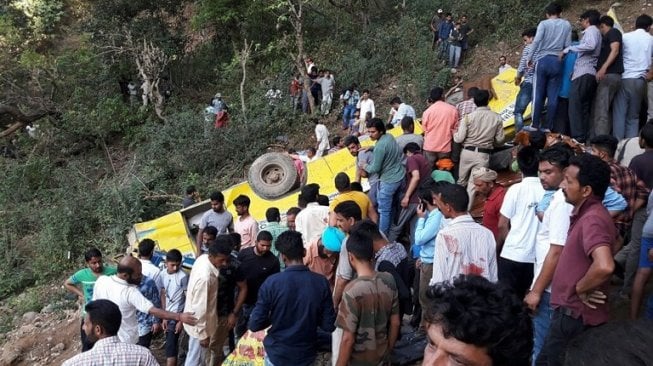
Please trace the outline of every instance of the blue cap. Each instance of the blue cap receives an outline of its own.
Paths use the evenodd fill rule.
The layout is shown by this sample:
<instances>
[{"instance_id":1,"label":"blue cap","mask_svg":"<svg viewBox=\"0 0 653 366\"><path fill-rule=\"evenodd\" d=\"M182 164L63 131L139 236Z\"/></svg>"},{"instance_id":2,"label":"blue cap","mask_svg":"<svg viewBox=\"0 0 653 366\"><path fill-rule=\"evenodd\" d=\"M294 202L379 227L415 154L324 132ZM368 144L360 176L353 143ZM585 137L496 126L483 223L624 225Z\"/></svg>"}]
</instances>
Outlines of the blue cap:
<instances>
[{"instance_id":1,"label":"blue cap","mask_svg":"<svg viewBox=\"0 0 653 366\"><path fill-rule=\"evenodd\" d=\"M323 232L321 238L324 248L332 252L339 252L341 249L341 244L345 237L345 235L342 231L335 227L327 227Z\"/></svg>"}]
</instances>

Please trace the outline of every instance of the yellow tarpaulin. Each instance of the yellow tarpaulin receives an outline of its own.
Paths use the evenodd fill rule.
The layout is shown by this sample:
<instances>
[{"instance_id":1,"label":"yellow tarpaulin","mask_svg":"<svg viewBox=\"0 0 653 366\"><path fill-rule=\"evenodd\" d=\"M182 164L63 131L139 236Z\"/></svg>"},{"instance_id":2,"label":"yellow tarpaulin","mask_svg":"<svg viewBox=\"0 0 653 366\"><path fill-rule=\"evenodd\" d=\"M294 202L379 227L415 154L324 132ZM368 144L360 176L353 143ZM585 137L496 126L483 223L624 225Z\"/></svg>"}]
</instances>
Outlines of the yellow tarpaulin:
<instances>
[{"instance_id":1,"label":"yellow tarpaulin","mask_svg":"<svg viewBox=\"0 0 653 366\"><path fill-rule=\"evenodd\" d=\"M492 86L496 94L496 98L490 101L489 108L493 111L499 114L503 122L504 132L508 135L514 134L514 113L515 101L521 87L515 85L514 80L517 74L517 70L513 68L509 68L492 79ZM530 103L524 114L524 118L531 115L531 107Z\"/></svg>"}]
</instances>

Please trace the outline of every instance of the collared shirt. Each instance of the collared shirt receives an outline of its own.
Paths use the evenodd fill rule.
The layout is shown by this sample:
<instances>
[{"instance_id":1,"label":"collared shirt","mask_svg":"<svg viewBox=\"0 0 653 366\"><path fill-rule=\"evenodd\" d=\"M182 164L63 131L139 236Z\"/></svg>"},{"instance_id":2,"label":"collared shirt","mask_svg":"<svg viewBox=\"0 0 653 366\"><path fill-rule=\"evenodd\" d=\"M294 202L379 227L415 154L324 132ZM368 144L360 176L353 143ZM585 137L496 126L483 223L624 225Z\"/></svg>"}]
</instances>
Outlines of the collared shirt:
<instances>
[{"instance_id":1,"label":"collared shirt","mask_svg":"<svg viewBox=\"0 0 653 366\"><path fill-rule=\"evenodd\" d=\"M306 266L300 265L294 265L286 268L284 272L273 275L267 279L260 289L258 299L249 319L248 328L253 331L258 331L270 327L263 342L268 356L274 365L288 365L307 366L313 363L317 354L318 328L329 333L335 330L334 324L336 316L334 311L330 288L326 279L321 275L310 272Z\"/></svg>"},{"instance_id":2,"label":"collared shirt","mask_svg":"<svg viewBox=\"0 0 653 366\"><path fill-rule=\"evenodd\" d=\"M552 280L552 289L551 304L554 309L564 307L572 312L573 316L580 317L585 325L595 326L607 322L609 317L609 304L595 304L596 310L583 304L576 291L576 285L586 274L593 262L592 253L596 248L603 246L610 246L616 237L616 232L609 213L603 206L599 198L592 196L575 209L570 220L570 226L567 238ZM605 293L609 292L609 278L595 289Z\"/></svg>"},{"instance_id":3,"label":"collared shirt","mask_svg":"<svg viewBox=\"0 0 653 366\"><path fill-rule=\"evenodd\" d=\"M399 124L404 117L408 116L413 118L414 119L416 118L416 114L414 108L411 106L405 103L401 103L397 109L393 117L392 122L395 125Z\"/></svg>"},{"instance_id":4,"label":"collared shirt","mask_svg":"<svg viewBox=\"0 0 653 366\"><path fill-rule=\"evenodd\" d=\"M155 307L161 308L160 289L150 277L143 275L139 290L148 300L150 300ZM152 326L156 323L160 323L159 319L152 315L138 311L137 313L138 327L138 331L139 337L146 335L152 331Z\"/></svg>"},{"instance_id":5,"label":"collared shirt","mask_svg":"<svg viewBox=\"0 0 653 366\"><path fill-rule=\"evenodd\" d=\"M113 336L98 340L90 350L76 355L63 363L62 366L158 366L159 364L156 359L147 348L133 344L121 342L117 336Z\"/></svg>"},{"instance_id":6,"label":"collared shirt","mask_svg":"<svg viewBox=\"0 0 653 366\"><path fill-rule=\"evenodd\" d=\"M536 237L540 223L535 211L537 205L544 194L544 189L538 177L524 177L521 182L511 186L506 193L500 212L505 217L509 219L511 229L507 236L501 253L501 257L517 262L526 263L535 263L535 249Z\"/></svg>"},{"instance_id":7,"label":"collared shirt","mask_svg":"<svg viewBox=\"0 0 653 366\"><path fill-rule=\"evenodd\" d=\"M504 65L499 67L498 70L498 74L500 74L507 70L512 68L512 66L508 64L504 64Z\"/></svg>"},{"instance_id":8,"label":"collared shirt","mask_svg":"<svg viewBox=\"0 0 653 366\"><path fill-rule=\"evenodd\" d=\"M611 185L616 192L620 193L627 202L628 208L614 218L615 225L621 232L625 232L630 226L634 213L634 206L637 199L641 199L645 201L648 199L648 190L643 181L639 180L635 174L631 169L622 166L613 161L609 163L611 174Z\"/></svg>"},{"instance_id":9,"label":"collared shirt","mask_svg":"<svg viewBox=\"0 0 653 366\"><path fill-rule=\"evenodd\" d=\"M111 276L103 276L98 279L95 284L93 296L93 300L102 299L107 299L118 305L122 315L121 325L118 332L118 336L122 342L136 344L139 338L138 331L137 310L146 314L154 305L140 293L137 286L129 284L124 280L115 275Z\"/></svg>"},{"instance_id":10,"label":"collared shirt","mask_svg":"<svg viewBox=\"0 0 653 366\"><path fill-rule=\"evenodd\" d=\"M361 118L365 118L367 114L367 112L371 112L372 119L373 118L375 118L375 106L374 101L370 98L368 97L367 99L363 100L364 99L359 100L357 105L357 109L360 109L360 114Z\"/></svg>"},{"instance_id":11,"label":"collared shirt","mask_svg":"<svg viewBox=\"0 0 653 366\"><path fill-rule=\"evenodd\" d=\"M442 101L436 101L423 113L422 120L422 127L424 131L424 150L431 152L451 152L451 143L454 132L458 129L458 122L459 118L457 109L453 106Z\"/></svg>"},{"instance_id":12,"label":"collared shirt","mask_svg":"<svg viewBox=\"0 0 653 366\"><path fill-rule=\"evenodd\" d=\"M423 263L432 264L434 259L435 247L435 239L440 229L441 229L443 216L437 208L432 211L427 212L425 217L418 218L415 229L414 240L415 240L414 245L420 248L419 253L420 259Z\"/></svg>"},{"instance_id":13,"label":"collared shirt","mask_svg":"<svg viewBox=\"0 0 653 366\"><path fill-rule=\"evenodd\" d=\"M196 326L192 326L188 324L183 325L186 332L192 337L201 340L205 339L211 336L217 327L217 308L218 280L219 270L210 262L208 254L202 254L196 260L191 271L188 283L188 287L184 312L191 312L197 320Z\"/></svg>"},{"instance_id":14,"label":"collared shirt","mask_svg":"<svg viewBox=\"0 0 653 366\"><path fill-rule=\"evenodd\" d=\"M438 35L441 40L447 40L454 26L453 22L444 19L439 23L438 28Z\"/></svg>"},{"instance_id":15,"label":"collared shirt","mask_svg":"<svg viewBox=\"0 0 653 366\"><path fill-rule=\"evenodd\" d=\"M142 272L143 276L146 276L153 280L157 288L161 288L162 286L161 278L160 273L161 272L160 268L153 264L151 260L145 259L139 259L142 265Z\"/></svg>"},{"instance_id":16,"label":"collared shirt","mask_svg":"<svg viewBox=\"0 0 653 366\"><path fill-rule=\"evenodd\" d=\"M93 292L95 283L99 277L89 268L85 268L76 272L69 278L69 282L76 286L80 284L82 292L84 295L84 302L82 305L82 318L85 314L85 305L93 299ZM109 266L103 266L103 270L100 276L110 276L116 274L116 268Z\"/></svg>"},{"instance_id":17,"label":"collared shirt","mask_svg":"<svg viewBox=\"0 0 653 366\"><path fill-rule=\"evenodd\" d=\"M471 274L481 276L493 282L498 280L497 270L496 243L492 232L488 229L475 222L468 213L451 220L447 226L438 233L435 243L435 254L433 264L433 275L430 282L430 286L445 281L450 281L460 274Z\"/></svg>"},{"instance_id":18,"label":"collared shirt","mask_svg":"<svg viewBox=\"0 0 653 366\"><path fill-rule=\"evenodd\" d=\"M622 79L631 79L644 78L651 64L651 59L653 51L653 37L645 29L638 29L632 32L626 33L623 36L623 57L624 71L622 75Z\"/></svg>"},{"instance_id":19,"label":"collared shirt","mask_svg":"<svg viewBox=\"0 0 653 366\"><path fill-rule=\"evenodd\" d=\"M500 116L495 112L486 107L478 107L475 111L463 118L456 133L453 136L453 140L466 146L470 146L489 149L502 143L505 137L503 127L503 123Z\"/></svg>"},{"instance_id":20,"label":"collared shirt","mask_svg":"<svg viewBox=\"0 0 653 366\"><path fill-rule=\"evenodd\" d=\"M395 183L403 180L405 172L402 162L404 156L393 136L385 132L375 143L373 155L373 162L364 169L369 173L378 173L380 181L386 183Z\"/></svg>"},{"instance_id":21,"label":"collared shirt","mask_svg":"<svg viewBox=\"0 0 653 366\"><path fill-rule=\"evenodd\" d=\"M596 26L592 25L583 31L583 35L582 39L578 45L570 46L565 49L564 52L574 51L578 54L574 66L574 70L572 76L572 80L587 74L596 75L596 67L601 50L602 35Z\"/></svg>"},{"instance_id":22,"label":"collared shirt","mask_svg":"<svg viewBox=\"0 0 653 366\"><path fill-rule=\"evenodd\" d=\"M360 168L365 164L369 165L373 163L373 148L363 151L359 151L356 160L357 167ZM373 174L368 174L368 183L371 185L379 181L379 176L378 172Z\"/></svg>"},{"instance_id":23,"label":"collared shirt","mask_svg":"<svg viewBox=\"0 0 653 366\"><path fill-rule=\"evenodd\" d=\"M506 191L504 187L497 184L496 183L494 189L491 191L484 204L484 208L482 221L482 225L489 229L493 234L496 239L499 233L498 228L498 223L500 214L500 210L503 202Z\"/></svg>"},{"instance_id":24,"label":"collared shirt","mask_svg":"<svg viewBox=\"0 0 653 366\"><path fill-rule=\"evenodd\" d=\"M256 238L258 234L258 223L250 214L245 218L239 217L234 223L234 231L240 234L241 238L241 249L250 247L254 246Z\"/></svg>"},{"instance_id":25,"label":"collared shirt","mask_svg":"<svg viewBox=\"0 0 653 366\"><path fill-rule=\"evenodd\" d=\"M344 95L343 98L347 103L348 105L353 106L357 106L360 98L360 93L356 90L351 91L347 90Z\"/></svg>"},{"instance_id":26,"label":"collared shirt","mask_svg":"<svg viewBox=\"0 0 653 366\"><path fill-rule=\"evenodd\" d=\"M533 51L529 57L528 61L534 61L536 62L543 57L550 55L557 56L565 48L571 44L571 24L566 19L556 18L542 20L537 27L536 35L532 44L533 46Z\"/></svg>"},{"instance_id":27,"label":"collared shirt","mask_svg":"<svg viewBox=\"0 0 653 366\"><path fill-rule=\"evenodd\" d=\"M278 222L267 222L261 230L268 231L273 237L271 250L274 255L279 258L281 268L284 268L284 264L282 263L281 258L277 249L275 245L277 239L280 234L284 232L289 230L287 226L283 225Z\"/></svg>"},{"instance_id":28,"label":"collared shirt","mask_svg":"<svg viewBox=\"0 0 653 366\"><path fill-rule=\"evenodd\" d=\"M532 84L533 80L534 71L534 67L528 67L528 61L532 53L533 48L531 43L524 47L517 70L517 75L524 77L523 82L525 83Z\"/></svg>"},{"instance_id":29,"label":"collared shirt","mask_svg":"<svg viewBox=\"0 0 653 366\"><path fill-rule=\"evenodd\" d=\"M307 250L303 260L304 264L313 272L323 275L328 281L331 289L335 284L335 274L339 253L334 254L325 258L319 256L319 244L321 244L321 236L319 235L312 239Z\"/></svg>"},{"instance_id":30,"label":"collared shirt","mask_svg":"<svg viewBox=\"0 0 653 366\"><path fill-rule=\"evenodd\" d=\"M320 123L318 123L315 127L315 132L316 140L318 143L318 150L322 150L322 151L330 148L329 139L329 133L327 128L324 124Z\"/></svg>"},{"instance_id":31,"label":"collared shirt","mask_svg":"<svg viewBox=\"0 0 653 366\"><path fill-rule=\"evenodd\" d=\"M471 98L461 102L456 105L456 110L457 108L459 118L458 121L460 123L464 117L475 111L477 107L475 103L474 102L473 98Z\"/></svg>"},{"instance_id":32,"label":"collared shirt","mask_svg":"<svg viewBox=\"0 0 653 366\"><path fill-rule=\"evenodd\" d=\"M306 248L311 238L318 234L321 234L328 224L329 207L319 205L317 202L312 202L307 204L307 206L297 214L295 222L296 227L296 231L301 233L304 244Z\"/></svg>"},{"instance_id":33,"label":"collared shirt","mask_svg":"<svg viewBox=\"0 0 653 366\"><path fill-rule=\"evenodd\" d=\"M404 259L408 256L404 246L396 242L392 242L394 243L389 243L379 250L375 255L375 270L378 272L379 264L384 261L388 261L395 267Z\"/></svg>"}]
</instances>

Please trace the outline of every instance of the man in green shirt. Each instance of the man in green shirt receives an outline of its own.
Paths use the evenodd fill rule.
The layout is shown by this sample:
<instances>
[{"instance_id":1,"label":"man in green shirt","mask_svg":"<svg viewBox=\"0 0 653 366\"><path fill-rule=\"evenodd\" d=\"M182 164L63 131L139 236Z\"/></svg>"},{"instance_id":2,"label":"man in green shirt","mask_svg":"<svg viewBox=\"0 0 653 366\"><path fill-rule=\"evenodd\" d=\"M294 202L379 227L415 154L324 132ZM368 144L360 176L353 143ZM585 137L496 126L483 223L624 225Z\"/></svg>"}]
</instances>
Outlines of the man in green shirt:
<instances>
[{"instance_id":1,"label":"man in green shirt","mask_svg":"<svg viewBox=\"0 0 653 366\"><path fill-rule=\"evenodd\" d=\"M281 218L279 208L271 207L266 210L266 218L267 222L262 230L269 231L273 238L272 243L271 252L280 260L281 269L285 268L285 265L281 259L278 251L275 244L277 239L280 234L290 229L284 225L280 224Z\"/></svg>"},{"instance_id":2,"label":"man in green shirt","mask_svg":"<svg viewBox=\"0 0 653 366\"><path fill-rule=\"evenodd\" d=\"M379 189L377 198L379 217L379 228L387 236L392 222L392 214L393 208L398 201L398 196L399 189L404 181L405 175L404 165L402 165L403 153L392 135L386 133L386 128L384 122L380 119L374 118L368 122L367 131L371 139L376 142L373 153L373 162L362 167L364 175L378 173L380 181Z\"/></svg>"},{"instance_id":3,"label":"man in green shirt","mask_svg":"<svg viewBox=\"0 0 653 366\"><path fill-rule=\"evenodd\" d=\"M89 350L93 347L93 343L89 341L83 329L85 312L84 309L86 304L92 300L95 281L101 276L105 275L109 276L117 273L116 267L104 266L101 252L96 248L89 248L85 254L85 259L87 267L80 270L75 273L65 281L64 286L67 290L77 295L82 303L82 312L81 316L82 320L80 329L82 345L82 352Z\"/></svg>"}]
</instances>

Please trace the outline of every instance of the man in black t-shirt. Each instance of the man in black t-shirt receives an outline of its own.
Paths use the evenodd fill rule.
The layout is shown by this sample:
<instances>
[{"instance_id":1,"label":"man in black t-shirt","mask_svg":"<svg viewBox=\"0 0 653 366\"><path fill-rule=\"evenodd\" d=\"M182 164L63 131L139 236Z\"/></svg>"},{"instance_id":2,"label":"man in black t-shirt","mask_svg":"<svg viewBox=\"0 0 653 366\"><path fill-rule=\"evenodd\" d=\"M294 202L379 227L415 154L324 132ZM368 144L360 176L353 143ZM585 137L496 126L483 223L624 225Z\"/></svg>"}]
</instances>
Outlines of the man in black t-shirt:
<instances>
[{"instance_id":1,"label":"man in black t-shirt","mask_svg":"<svg viewBox=\"0 0 653 366\"><path fill-rule=\"evenodd\" d=\"M250 314L256 303L259 289L265 280L273 274L280 272L280 263L276 256L270 251L272 244L272 235L267 231L260 231L257 236L255 246L243 249L238 255L238 261L241 263L239 269L244 276L247 287L247 292L242 310L235 329L236 336L240 337L246 332Z\"/></svg>"},{"instance_id":2,"label":"man in black t-shirt","mask_svg":"<svg viewBox=\"0 0 653 366\"><path fill-rule=\"evenodd\" d=\"M614 20L609 16L601 16L599 23L599 29L602 35L601 49L597 65L597 71L596 78L598 82L594 104L594 113L593 126L590 130L594 136L603 135L607 135L611 133L610 115L610 108L613 100L617 92L621 86L621 75L624 71L623 58L623 49L622 34L619 30L614 28Z\"/></svg>"}]
</instances>

